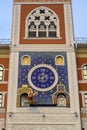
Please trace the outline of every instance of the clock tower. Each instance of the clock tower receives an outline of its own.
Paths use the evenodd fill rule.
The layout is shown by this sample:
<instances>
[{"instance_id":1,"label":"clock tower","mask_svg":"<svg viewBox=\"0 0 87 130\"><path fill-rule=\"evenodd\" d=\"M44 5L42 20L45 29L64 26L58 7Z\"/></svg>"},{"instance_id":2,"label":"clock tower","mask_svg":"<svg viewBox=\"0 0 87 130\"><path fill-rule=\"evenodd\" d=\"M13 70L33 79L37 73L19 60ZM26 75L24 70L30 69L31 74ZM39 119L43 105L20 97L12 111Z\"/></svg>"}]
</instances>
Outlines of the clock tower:
<instances>
[{"instance_id":1,"label":"clock tower","mask_svg":"<svg viewBox=\"0 0 87 130\"><path fill-rule=\"evenodd\" d=\"M71 0L14 0L13 5L12 33L12 44L10 50L10 61L8 95L7 118L6 130L81 130L80 114L79 107L78 87L77 80L76 62L73 38L73 28L71 6Z\"/></svg>"}]
</instances>

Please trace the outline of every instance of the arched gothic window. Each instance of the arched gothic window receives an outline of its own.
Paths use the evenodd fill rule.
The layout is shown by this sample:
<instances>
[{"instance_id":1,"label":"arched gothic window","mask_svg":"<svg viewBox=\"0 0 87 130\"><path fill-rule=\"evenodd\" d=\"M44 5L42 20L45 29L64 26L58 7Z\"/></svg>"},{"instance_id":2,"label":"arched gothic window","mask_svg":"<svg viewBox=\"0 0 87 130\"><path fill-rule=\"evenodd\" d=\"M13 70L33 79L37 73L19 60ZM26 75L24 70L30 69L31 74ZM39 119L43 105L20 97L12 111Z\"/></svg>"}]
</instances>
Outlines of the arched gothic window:
<instances>
[{"instance_id":1,"label":"arched gothic window","mask_svg":"<svg viewBox=\"0 0 87 130\"><path fill-rule=\"evenodd\" d=\"M64 61L64 57L60 55L58 56L56 56L55 59L55 65L64 65L65 64Z\"/></svg>"},{"instance_id":2,"label":"arched gothic window","mask_svg":"<svg viewBox=\"0 0 87 130\"><path fill-rule=\"evenodd\" d=\"M35 38L33 37L38 38L60 38L60 30L59 23L59 19L55 12L52 10L46 7L42 6L39 7L30 12L26 19L26 26L25 33L26 31L25 37L30 38Z\"/></svg>"},{"instance_id":3,"label":"arched gothic window","mask_svg":"<svg viewBox=\"0 0 87 130\"><path fill-rule=\"evenodd\" d=\"M4 74L4 70L3 66L0 65L0 81L4 80L3 79Z\"/></svg>"},{"instance_id":4,"label":"arched gothic window","mask_svg":"<svg viewBox=\"0 0 87 130\"><path fill-rule=\"evenodd\" d=\"M87 80L87 65L83 65L82 68L82 76L84 80Z\"/></svg>"},{"instance_id":5,"label":"arched gothic window","mask_svg":"<svg viewBox=\"0 0 87 130\"><path fill-rule=\"evenodd\" d=\"M21 64L24 65L30 65L31 60L30 56L26 56L26 55L22 57L22 59Z\"/></svg>"}]
</instances>

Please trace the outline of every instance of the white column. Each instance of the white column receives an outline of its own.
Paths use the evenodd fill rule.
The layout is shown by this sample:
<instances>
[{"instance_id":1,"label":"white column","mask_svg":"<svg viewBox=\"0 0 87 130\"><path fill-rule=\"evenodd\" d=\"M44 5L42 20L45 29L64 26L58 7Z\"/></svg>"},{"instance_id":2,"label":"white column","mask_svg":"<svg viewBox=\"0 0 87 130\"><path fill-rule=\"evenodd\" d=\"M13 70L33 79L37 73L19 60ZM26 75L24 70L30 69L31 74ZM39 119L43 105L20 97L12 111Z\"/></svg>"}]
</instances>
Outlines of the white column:
<instances>
[{"instance_id":1,"label":"white column","mask_svg":"<svg viewBox=\"0 0 87 130\"><path fill-rule=\"evenodd\" d=\"M73 33L74 33L73 30L73 22L72 17L71 4L67 4L69 3L65 4L64 5L64 14L65 22L65 26L66 40L66 44L73 44L73 36L74 38Z\"/></svg>"},{"instance_id":2,"label":"white column","mask_svg":"<svg viewBox=\"0 0 87 130\"><path fill-rule=\"evenodd\" d=\"M17 4L15 6L14 4L13 12L12 25L12 37L11 35L12 39L11 37L12 43L13 44L19 44L20 28L20 15L21 5Z\"/></svg>"},{"instance_id":3,"label":"white column","mask_svg":"<svg viewBox=\"0 0 87 130\"><path fill-rule=\"evenodd\" d=\"M17 87L18 73L18 52L11 52L10 62L9 71L9 77L8 92L8 100L7 109L7 113L11 112L14 111L12 112L16 111L16 101L17 91Z\"/></svg>"}]
</instances>

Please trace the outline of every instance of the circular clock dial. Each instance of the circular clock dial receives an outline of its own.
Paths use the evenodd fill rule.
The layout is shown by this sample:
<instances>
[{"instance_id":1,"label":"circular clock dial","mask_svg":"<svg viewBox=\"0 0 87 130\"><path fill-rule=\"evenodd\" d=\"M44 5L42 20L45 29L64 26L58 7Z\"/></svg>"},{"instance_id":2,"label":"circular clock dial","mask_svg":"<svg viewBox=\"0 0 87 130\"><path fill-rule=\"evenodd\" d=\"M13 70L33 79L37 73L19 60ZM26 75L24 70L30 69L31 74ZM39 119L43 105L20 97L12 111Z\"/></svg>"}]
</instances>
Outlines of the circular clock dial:
<instances>
[{"instance_id":1,"label":"circular clock dial","mask_svg":"<svg viewBox=\"0 0 87 130\"><path fill-rule=\"evenodd\" d=\"M28 80L32 88L33 88L39 91L48 91L53 88L54 88L58 81L58 75L56 71L52 66L45 64L41 64L34 66L29 72L28 76Z\"/></svg>"}]
</instances>

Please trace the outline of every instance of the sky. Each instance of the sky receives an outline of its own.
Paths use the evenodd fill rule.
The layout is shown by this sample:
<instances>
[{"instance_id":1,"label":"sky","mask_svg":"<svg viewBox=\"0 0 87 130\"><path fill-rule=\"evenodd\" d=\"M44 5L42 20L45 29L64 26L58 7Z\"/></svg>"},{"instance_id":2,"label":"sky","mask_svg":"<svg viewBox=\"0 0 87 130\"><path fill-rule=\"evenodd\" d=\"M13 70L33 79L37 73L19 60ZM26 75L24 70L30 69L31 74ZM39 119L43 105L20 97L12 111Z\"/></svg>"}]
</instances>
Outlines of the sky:
<instances>
[{"instance_id":1,"label":"sky","mask_svg":"<svg viewBox=\"0 0 87 130\"><path fill-rule=\"evenodd\" d=\"M73 17L74 33L74 37L87 37L87 0L72 0L72 9ZM11 35L12 19L12 3L13 5L12 1L14 0L1 0L0 3L0 39L11 39Z\"/></svg>"}]
</instances>

